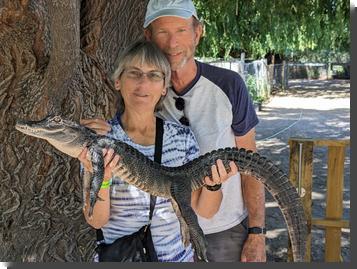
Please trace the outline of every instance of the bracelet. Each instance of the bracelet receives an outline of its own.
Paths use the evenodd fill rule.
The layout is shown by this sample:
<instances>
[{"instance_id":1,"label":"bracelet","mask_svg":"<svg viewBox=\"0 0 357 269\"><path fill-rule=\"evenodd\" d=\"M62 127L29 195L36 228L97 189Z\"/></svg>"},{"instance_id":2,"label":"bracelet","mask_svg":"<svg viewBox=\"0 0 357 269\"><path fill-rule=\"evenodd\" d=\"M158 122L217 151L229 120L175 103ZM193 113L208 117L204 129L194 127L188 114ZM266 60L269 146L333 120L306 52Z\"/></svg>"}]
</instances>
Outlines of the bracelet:
<instances>
[{"instance_id":1,"label":"bracelet","mask_svg":"<svg viewBox=\"0 0 357 269\"><path fill-rule=\"evenodd\" d=\"M107 181L103 181L101 185L101 188L99 189L105 189L109 188L112 184L112 179L111 179Z\"/></svg>"},{"instance_id":2,"label":"bracelet","mask_svg":"<svg viewBox=\"0 0 357 269\"><path fill-rule=\"evenodd\" d=\"M209 186L210 185L205 185L205 188L210 191L216 191L220 189L221 189L222 184L215 184L217 185Z\"/></svg>"}]
</instances>

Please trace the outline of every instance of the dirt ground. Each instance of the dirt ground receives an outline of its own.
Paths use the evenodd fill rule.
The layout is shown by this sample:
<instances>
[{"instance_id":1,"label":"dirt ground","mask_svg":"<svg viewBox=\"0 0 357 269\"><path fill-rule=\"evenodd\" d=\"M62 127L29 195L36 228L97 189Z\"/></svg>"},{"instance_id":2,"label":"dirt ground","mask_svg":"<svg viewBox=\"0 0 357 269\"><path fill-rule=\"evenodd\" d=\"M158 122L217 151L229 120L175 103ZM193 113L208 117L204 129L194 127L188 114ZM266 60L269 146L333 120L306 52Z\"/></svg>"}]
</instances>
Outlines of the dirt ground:
<instances>
[{"instance_id":1,"label":"dirt ground","mask_svg":"<svg viewBox=\"0 0 357 269\"><path fill-rule=\"evenodd\" d=\"M289 90L275 93L267 104L263 104L262 111L257 112L260 122L257 127L257 144L259 153L270 159L288 173L289 161L289 151L288 142L289 138L294 137L321 139L350 139L350 80L339 80L313 81L295 80L289 82ZM287 261L287 231L283 217L273 198L267 192L266 201L267 248L268 261ZM313 218L323 218L325 214L326 182L327 176L327 149L317 147L314 151L313 174L313 191L312 195L313 203L312 210ZM343 218L349 220L350 216L350 152L349 147L346 151L343 202ZM324 261L324 230L313 226L312 235L312 261ZM351 261L350 244L350 229L342 229L342 251L341 256L344 262Z\"/></svg>"}]
</instances>

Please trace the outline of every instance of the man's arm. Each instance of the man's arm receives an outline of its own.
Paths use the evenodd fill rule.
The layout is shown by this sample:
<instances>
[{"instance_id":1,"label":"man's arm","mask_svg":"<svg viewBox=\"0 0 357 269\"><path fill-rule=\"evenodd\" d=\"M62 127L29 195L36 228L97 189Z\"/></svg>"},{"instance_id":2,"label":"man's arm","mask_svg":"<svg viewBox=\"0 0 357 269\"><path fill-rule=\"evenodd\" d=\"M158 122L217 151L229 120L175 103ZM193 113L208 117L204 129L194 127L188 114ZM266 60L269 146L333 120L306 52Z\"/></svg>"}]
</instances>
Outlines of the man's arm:
<instances>
[{"instance_id":1,"label":"man's arm","mask_svg":"<svg viewBox=\"0 0 357 269\"><path fill-rule=\"evenodd\" d=\"M82 119L80 120L80 124L86 127L91 129L97 133L98 134L102 135L106 135L111 129L110 124L108 123L103 119L98 118L94 118L92 119Z\"/></svg>"},{"instance_id":2,"label":"man's arm","mask_svg":"<svg viewBox=\"0 0 357 269\"><path fill-rule=\"evenodd\" d=\"M244 175L242 175L242 188L243 198L248 211L248 227L265 227L265 192L264 185L253 177ZM257 262L262 261L266 261L265 240L265 235L260 235L250 234L247 239L244 245L241 258L242 262L251 261ZM248 150L256 151L255 134L255 129L253 128L246 134L240 137L236 136L236 146L239 148L244 148Z\"/></svg>"}]
</instances>

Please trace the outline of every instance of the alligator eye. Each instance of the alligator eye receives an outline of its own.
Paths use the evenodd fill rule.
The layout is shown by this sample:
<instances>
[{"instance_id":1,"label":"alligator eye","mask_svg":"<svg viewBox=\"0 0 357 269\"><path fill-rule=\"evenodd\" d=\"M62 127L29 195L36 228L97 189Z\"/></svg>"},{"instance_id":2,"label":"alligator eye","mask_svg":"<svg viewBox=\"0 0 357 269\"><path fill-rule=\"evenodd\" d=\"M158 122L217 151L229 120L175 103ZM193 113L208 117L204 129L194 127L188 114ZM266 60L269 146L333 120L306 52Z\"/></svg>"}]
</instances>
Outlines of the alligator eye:
<instances>
[{"instance_id":1,"label":"alligator eye","mask_svg":"<svg viewBox=\"0 0 357 269\"><path fill-rule=\"evenodd\" d=\"M60 123L61 121L61 117L57 116L56 115L53 119L54 122L56 123Z\"/></svg>"}]
</instances>

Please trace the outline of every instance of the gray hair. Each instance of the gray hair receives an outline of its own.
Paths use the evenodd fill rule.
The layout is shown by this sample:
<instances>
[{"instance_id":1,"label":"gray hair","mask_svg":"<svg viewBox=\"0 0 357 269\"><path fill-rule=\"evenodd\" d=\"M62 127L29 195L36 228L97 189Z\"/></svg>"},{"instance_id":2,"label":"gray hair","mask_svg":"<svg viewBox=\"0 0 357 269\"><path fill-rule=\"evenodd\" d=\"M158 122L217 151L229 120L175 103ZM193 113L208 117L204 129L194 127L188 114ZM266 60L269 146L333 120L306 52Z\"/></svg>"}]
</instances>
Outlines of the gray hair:
<instances>
[{"instance_id":1,"label":"gray hair","mask_svg":"<svg viewBox=\"0 0 357 269\"><path fill-rule=\"evenodd\" d=\"M126 67L135 61L137 61L141 64L146 64L154 66L160 71L164 73L164 84L165 88L169 88L171 77L171 70L170 65L167 59L161 50L152 42L144 40L140 40L135 42L123 51L119 56L116 61L116 67L112 76L113 82L120 77Z\"/></svg>"}]
</instances>

